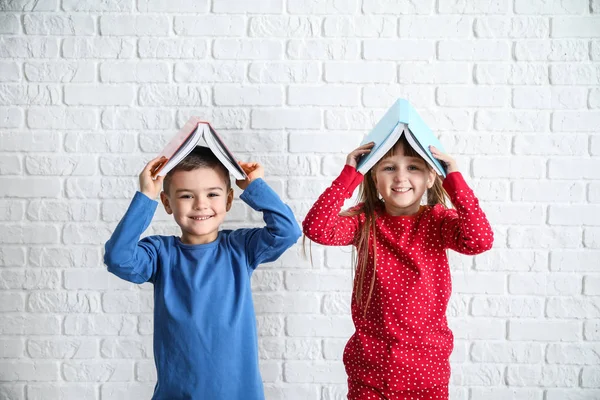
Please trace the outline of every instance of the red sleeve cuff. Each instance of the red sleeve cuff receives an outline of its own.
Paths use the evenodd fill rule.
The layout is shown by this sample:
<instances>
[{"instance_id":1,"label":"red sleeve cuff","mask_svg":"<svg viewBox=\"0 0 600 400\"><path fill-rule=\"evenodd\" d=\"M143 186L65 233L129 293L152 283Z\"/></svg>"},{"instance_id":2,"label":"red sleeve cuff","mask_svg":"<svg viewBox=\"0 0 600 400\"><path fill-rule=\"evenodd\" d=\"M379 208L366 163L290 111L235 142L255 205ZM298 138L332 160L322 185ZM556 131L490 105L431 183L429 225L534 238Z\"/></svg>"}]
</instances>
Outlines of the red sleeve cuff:
<instances>
[{"instance_id":1,"label":"red sleeve cuff","mask_svg":"<svg viewBox=\"0 0 600 400\"><path fill-rule=\"evenodd\" d=\"M363 175L356 170L356 168L346 164L338 178L335 179L334 183L338 184L346 188L349 198L356 188L363 180Z\"/></svg>"},{"instance_id":2,"label":"red sleeve cuff","mask_svg":"<svg viewBox=\"0 0 600 400\"><path fill-rule=\"evenodd\" d=\"M446 191L450 194L455 192L460 189L470 188L464 179L464 178L460 172L456 171L457 172L452 172L447 175L443 182L443 186Z\"/></svg>"}]
</instances>

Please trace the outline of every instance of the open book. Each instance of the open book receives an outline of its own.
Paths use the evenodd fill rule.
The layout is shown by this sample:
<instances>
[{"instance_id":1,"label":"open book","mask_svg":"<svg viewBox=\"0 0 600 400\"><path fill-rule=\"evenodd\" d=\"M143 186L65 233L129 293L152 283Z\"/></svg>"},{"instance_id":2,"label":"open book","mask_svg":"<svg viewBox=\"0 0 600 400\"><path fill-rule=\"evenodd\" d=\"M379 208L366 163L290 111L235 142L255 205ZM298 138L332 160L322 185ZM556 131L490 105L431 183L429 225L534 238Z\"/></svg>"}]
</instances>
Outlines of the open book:
<instances>
[{"instance_id":1,"label":"open book","mask_svg":"<svg viewBox=\"0 0 600 400\"><path fill-rule=\"evenodd\" d=\"M444 153L444 148L428 126L424 122L407 100L403 99L398 99L371 131L363 140L361 145L371 142L375 144L371 151L359 160L357 170L364 175L368 171L389 151L404 133L408 142L415 151L435 170L438 175L446 177L446 171L443 165L432 154L428 146L432 145Z\"/></svg>"},{"instance_id":2,"label":"open book","mask_svg":"<svg viewBox=\"0 0 600 400\"><path fill-rule=\"evenodd\" d=\"M239 165L236 159L226 146L222 140L208 122L203 121L197 117L191 117L170 142L165 147L159 155L167 158L164 162L156 166L152 172L152 176L164 176L188 155L197 146L208 147L233 176L238 180L243 180L248 177Z\"/></svg>"}]
</instances>

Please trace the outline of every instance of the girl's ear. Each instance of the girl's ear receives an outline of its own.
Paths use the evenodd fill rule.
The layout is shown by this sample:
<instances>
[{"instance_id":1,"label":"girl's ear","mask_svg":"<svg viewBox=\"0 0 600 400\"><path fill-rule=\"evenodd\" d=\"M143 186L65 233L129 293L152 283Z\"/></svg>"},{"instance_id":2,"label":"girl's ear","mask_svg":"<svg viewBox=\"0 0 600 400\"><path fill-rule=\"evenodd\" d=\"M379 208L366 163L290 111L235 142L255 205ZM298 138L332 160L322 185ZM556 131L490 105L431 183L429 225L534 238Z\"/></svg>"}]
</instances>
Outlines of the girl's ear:
<instances>
[{"instance_id":1,"label":"girl's ear","mask_svg":"<svg viewBox=\"0 0 600 400\"><path fill-rule=\"evenodd\" d=\"M234 192L232 188L230 188L227 197L226 210L227 212L231 209L234 196Z\"/></svg>"},{"instance_id":2,"label":"girl's ear","mask_svg":"<svg viewBox=\"0 0 600 400\"><path fill-rule=\"evenodd\" d=\"M432 188L435 182L437 176L436 172L432 169L429 169L428 173L427 184L427 188L430 189Z\"/></svg>"},{"instance_id":3,"label":"girl's ear","mask_svg":"<svg viewBox=\"0 0 600 400\"><path fill-rule=\"evenodd\" d=\"M173 213L172 209L170 205L169 199L165 192L163 190L160 194L161 201L164 207L166 212L170 215Z\"/></svg>"}]
</instances>

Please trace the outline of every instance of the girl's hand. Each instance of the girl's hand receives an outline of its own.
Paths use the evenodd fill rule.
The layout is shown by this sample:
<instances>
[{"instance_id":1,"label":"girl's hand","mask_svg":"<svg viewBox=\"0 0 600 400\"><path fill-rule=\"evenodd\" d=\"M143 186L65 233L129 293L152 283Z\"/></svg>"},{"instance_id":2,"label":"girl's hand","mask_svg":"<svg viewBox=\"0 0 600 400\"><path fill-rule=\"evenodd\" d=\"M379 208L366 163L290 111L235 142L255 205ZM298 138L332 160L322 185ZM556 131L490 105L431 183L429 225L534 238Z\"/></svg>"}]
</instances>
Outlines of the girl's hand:
<instances>
[{"instance_id":1,"label":"girl's hand","mask_svg":"<svg viewBox=\"0 0 600 400\"><path fill-rule=\"evenodd\" d=\"M247 179L243 180L236 180L236 184L240 189L245 190L250 183L254 180L260 178L264 178L264 169L259 163L253 162L238 162L240 166L244 171L248 177Z\"/></svg>"},{"instance_id":2,"label":"girl's hand","mask_svg":"<svg viewBox=\"0 0 600 400\"><path fill-rule=\"evenodd\" d=\"M430 150L433 156L440 161L445 168L447 173L456 172L458 171L458 166L455 160L450 156L440 151L434 146L430 146Z\"/></svg>"},{"instance_id":3,"label":"girl's hand","mask_svg":"<svg viewBox=\"0 0 600 400\"><path fill-rule=\"evenodd\" d=\"M358 160L364 155L369 153L372 149L375 143L374 142L370 142L359 147L354 150L350 153L348 155L346 160L346 164L355 168L357 168Z\"/></svg>"},{"instance_id":4,"label":"girl's hand","mask_svg":"<svg viewBox=\"0 0 600 400\"><path fill-rule=\"evenodd\" d=\"M152 172L155 168L157 166L165 161L165 157L157 157L149 162L143 170L139 175L140 191L142 193L148 197L153 200L157 198L158 195L162 189L162 184L165 176L157 176L154 180L152 177Z\"/></svg>"}]
</instances>

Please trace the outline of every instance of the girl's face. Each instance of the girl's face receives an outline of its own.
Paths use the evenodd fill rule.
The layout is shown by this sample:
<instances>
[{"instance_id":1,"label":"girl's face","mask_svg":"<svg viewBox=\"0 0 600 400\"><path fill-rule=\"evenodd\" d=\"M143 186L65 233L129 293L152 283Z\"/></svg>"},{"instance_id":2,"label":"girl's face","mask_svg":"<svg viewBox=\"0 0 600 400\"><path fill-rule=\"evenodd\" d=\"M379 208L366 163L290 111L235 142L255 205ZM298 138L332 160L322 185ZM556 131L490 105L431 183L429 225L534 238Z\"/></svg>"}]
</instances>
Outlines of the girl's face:
<instances>
[{"instance_id":1,"label":"girl's face","mask_svg":"<svg viewBox=\"0 0 600 400\"><path fill-rule=\"evenodd\" d=\"M435 172L429 168L425 161L418 157L411 157L405 156L402 144L394 146L394 155L383 159L373 168L372 173L376 188L378 192L383 198L387 213L394 216L407 216L416 214L419 210L422 197L427 189L432 188L435 178Z\"/></svg>"}]
</instances>

